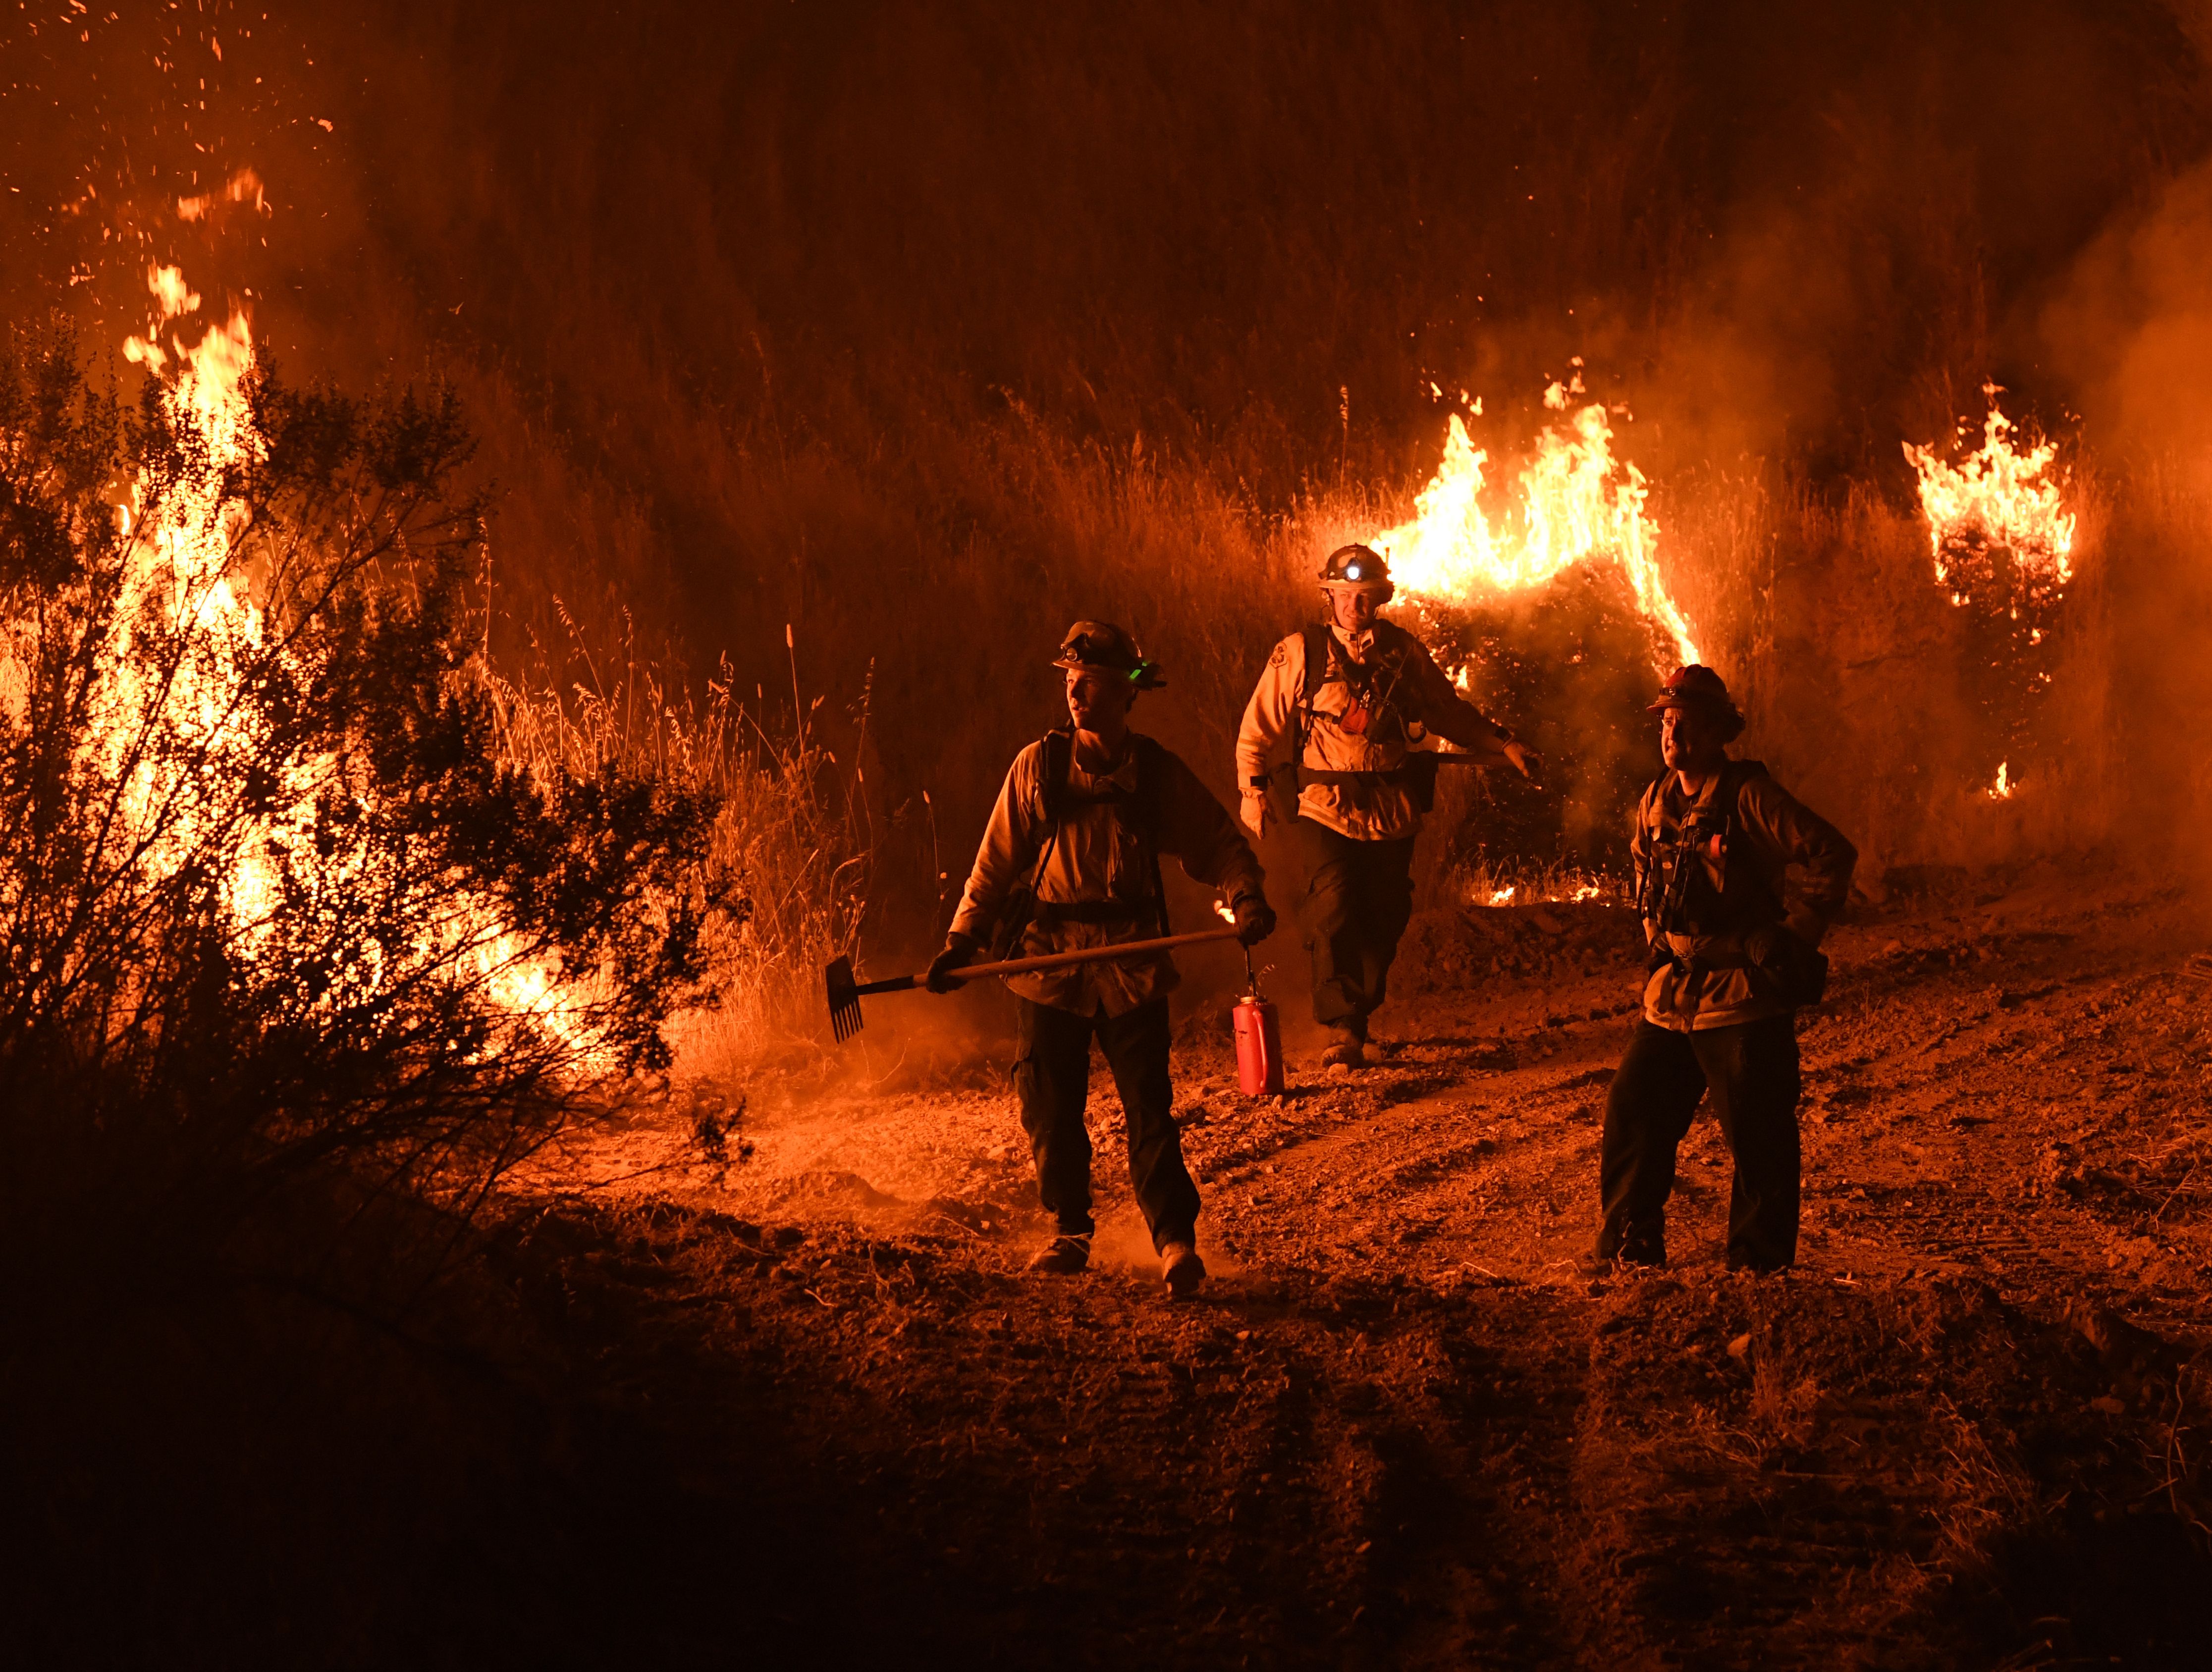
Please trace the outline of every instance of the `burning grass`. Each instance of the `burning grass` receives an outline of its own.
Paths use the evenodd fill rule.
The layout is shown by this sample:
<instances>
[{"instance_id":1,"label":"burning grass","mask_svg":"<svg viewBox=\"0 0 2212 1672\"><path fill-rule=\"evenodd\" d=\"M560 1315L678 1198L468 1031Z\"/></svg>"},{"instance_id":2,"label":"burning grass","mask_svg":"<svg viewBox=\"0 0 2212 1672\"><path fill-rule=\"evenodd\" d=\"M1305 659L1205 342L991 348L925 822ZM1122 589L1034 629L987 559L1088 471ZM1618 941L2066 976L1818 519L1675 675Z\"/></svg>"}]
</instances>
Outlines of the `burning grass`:
<instances>
[{"instance_id":1,"label":"burning grass","mask_svg":"<svg viewBox=\"0 0 2212 1672\"><path fill-rule=\"evenodd\" d=\"M769 1056L785 1056L818 1030L822 967L851 949L869 906L874 861L864 766L843 767L793 699L796 724L770 732L760 711L737 699L727 664L701 696L669 690L658 670L630 654L604 685L559 687L545 676L526 684L485 673L499 720L501 757L539 775L630 773L712 806L702 862L725 905L702 923L702 954L714 1003L684 1009L669 1024L677 1071L684 1077L738 1082Z\"/></svg>"}]
</instances>

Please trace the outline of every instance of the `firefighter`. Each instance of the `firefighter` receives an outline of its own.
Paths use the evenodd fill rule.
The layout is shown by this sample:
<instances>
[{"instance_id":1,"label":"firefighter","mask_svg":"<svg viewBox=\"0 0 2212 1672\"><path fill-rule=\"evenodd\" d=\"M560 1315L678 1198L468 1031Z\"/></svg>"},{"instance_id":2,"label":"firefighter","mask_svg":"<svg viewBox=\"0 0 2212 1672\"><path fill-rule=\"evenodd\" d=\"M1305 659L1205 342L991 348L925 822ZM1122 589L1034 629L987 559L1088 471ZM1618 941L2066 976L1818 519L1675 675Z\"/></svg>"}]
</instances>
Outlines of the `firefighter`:
<instances>
[{"instance_id":1,"label":"firefighter","mask_svg":"<svg viewBox=\"0 0 2212 1672\"><path fill-rule=\"evenodd\" d=\"M1414 746L1429 732L1458 745L1485 763L1508 763L1533 781L1541 758L1463 699L1419 639L1378 615L1395 592L1384 557L1357 544L1332 553L1319 576L1328 619L1285 637L1273 648L1243 714L1237 751L1243 822L1257 838L1271 824L1269 753L1288 733L1291 755L1281 775L1297 783L1292 831L1310 878L1298 918L1310 959L1314 1018L1329 1031L1323 1063L1362 1066L1370 1016L1383 1002L1388 973L1412 912L1411 864L1420 821L1432 798L1434 762L1422 759Z\"/></svg>"},{"instance_id":2,"label":"firefighter","mask_svg":"<svg viewBox=\"0 0 2212 1672\"><path fill-rule=\"evenodd\" d=\"M1158 855L1174 854L1189 876L1222 892L1244 945L1264 940L1275 928L1258 860L1226 812L1176 755L1127 727L1132 703L1164 683L1125 630L1112 623L1082 620L1070 627L1053 665L1063 670L1070 724L1023 748L1005 779L945 947L927 972L932 991L946 991L988 944L1006 957L1024 957L1162 936L1169 932ZM1170 958L1158 954L1006 978L1018 1001L1018 1053L1012 1073L1044 1208L1056 1221L1055 1237L1027 1263L1032 1273L1075 1274L1088 1265L1091 1243L1091 1144L1085 1121L1092 1038L1098 1042L1124 1106L1130 1180L1171 1294L1188 1295L1206 1275L1194 1237L1200 1200L1185 1164L1171 1110L1169 994L1180 978Z\"/></svg>"},{"instance_id":3,"label":"firefighter","mask_svg":"<svg viewBox=\"0 0 2212 1672\"><path fill-rule=\"evenodd\" d=\"M1601 1140L1600 1176L1602 1216L1591 1275L1623 1265L1663 1266L1665 1213L1679 1143L1707 1095L1734 1157L1726 1258L1729 1268L1773 1272L1794 1263L1798 1233L1800 1154L1796 1109L1801 1086L1794 1011L1820 998L1827 965L1816 946L1847 897L1856 851L1839 832L1785 792L1757 761L1729 758L1726 748L1746 724L1718 673L1694 664L1677 670L1649 709L1659 714L1664 772L1645 792L1636 812L1632 849L1648 951L1642 1018L1609 1090ZM1785 872L1801 867L1800 885L1785 896Z\"/></svg>"}]
</instances>

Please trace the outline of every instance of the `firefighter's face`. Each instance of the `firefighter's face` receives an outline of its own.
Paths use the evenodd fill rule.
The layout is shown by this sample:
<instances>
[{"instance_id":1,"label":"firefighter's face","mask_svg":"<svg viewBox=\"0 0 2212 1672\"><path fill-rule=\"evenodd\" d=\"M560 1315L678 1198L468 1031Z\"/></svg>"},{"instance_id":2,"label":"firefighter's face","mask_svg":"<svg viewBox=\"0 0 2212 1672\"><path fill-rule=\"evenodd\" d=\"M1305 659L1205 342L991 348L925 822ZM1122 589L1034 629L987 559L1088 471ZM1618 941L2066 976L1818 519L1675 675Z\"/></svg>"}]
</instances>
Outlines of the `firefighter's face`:
<instances>
[{"instance_id":1,"label":"firefighter's face","mask_svg":"<svg viewBox=\"0 0 2212 1672\"><path fill-rule=\"evenodd\" d=\"M1662 756L1669 769L1694 771L1709 766L1723 755L1725 747L1722 726L1717 717L1699 708L1675 707L1663 710L1661 723Z\"/></svg>"},{"instance_id":2,"label":"firefighter's face","mask_svg":"<svg viewBox=\"0 0 2212 1672\"><path fill-rule=\"evenodd\" d=\"M1136 691L1127 678L1113 673L1072 668L1066 671L1066 696L1071 719L1078 729L1109 735L1116 733L1124 727Z\"/></svg>"},{"instance_id":3,"label":"firefighter's face","mask_svg":"<svg viewBox=\"0 0 2212 1672\"><path fill-rule=\"evenodd\" d=\"M1383 597L1379 590L1364 587L1334 587L1328 591L1334 623L1349 632L1363 632L1371 628L1377 617Z\"/></svg>"}]
</instances>

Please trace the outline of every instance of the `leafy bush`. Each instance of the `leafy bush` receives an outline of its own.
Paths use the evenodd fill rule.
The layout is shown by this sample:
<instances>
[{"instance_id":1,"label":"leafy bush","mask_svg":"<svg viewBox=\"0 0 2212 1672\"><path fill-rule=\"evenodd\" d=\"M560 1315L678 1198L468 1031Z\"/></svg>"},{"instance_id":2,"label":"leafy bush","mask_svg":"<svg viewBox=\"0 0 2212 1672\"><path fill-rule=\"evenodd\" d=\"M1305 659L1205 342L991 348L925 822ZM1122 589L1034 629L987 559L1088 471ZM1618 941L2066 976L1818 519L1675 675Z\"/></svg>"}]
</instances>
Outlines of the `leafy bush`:
<instances>
[{"instance_id":1,"label":"leafy bush","mask_svg":"<svg viewBox=\"0 0 2212 1672\"><path fill-rule=\"evenodd\" d=\"M337 1176L464 1208L557 1126L592 1079L667 1063L663 1024L677 1006L703 1002L703 925L732 902L703 865L714 798L605 764L587 774L501 761L498 715L472 648L465 589L480 558L481 505L454 485L470 442L450 396L360 400L289 389L244 358L183 360L132 405L88 385L66 337L17 336L0 362L0 1122L12 1160L0 1189L0 1235L28 1288L41 1272L212 1247L287 1185Z\"/></svg>"}]
</instances>

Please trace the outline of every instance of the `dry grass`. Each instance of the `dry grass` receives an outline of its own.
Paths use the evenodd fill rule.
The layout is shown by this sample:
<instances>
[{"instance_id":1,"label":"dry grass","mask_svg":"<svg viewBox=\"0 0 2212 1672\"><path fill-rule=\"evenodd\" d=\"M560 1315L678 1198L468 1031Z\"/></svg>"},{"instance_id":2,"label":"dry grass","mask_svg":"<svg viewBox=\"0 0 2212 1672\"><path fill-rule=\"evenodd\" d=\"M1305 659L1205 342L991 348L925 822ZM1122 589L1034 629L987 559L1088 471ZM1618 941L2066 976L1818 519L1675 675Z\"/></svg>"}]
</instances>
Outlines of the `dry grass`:
<instances>
[{"instance_id":1,"label":"dry grass","mask_svg":"<svg viewBox=\"0 0 2212 1672\"><path fill-rule=\"evenodd\" d=\"M700 696L671 691L659 671L631 654L602 672L571 623L570 642L595 683L557 687L544 673L526 685L482 670L500 714L502 754L514 763L588 776L611 763L715 799L717 808L706 860L710 876L732 890L732 906L710 920L705 939L719 1001L713 1008L681 1012L669 1026L681 1078L740 1080L769 1054L800 1044L818 1030L822 966L852 948L868 905L874 853L863 768L842 766L816 731L794 689L792 720L780 723L737 699L726 666Z\"/></svg>"},{"instance_id":2,"label":"dry grass","mask_svg":"<svg viewBox=\"0 0 2212 1672\"><path fill-rule=\"evenodd\" d=\"M1169 690L1140 708L1137 722L1182 751L1226 800L1235 727L1268 645L1309 615L1315 555L1404 512L1422 465L1395 489L1316 489L1279 514L1224 488L1201 462L1142 441L1075 441L1018 402L951 449L932 443L939 476L912 500L889 505L817 440L732 456L727 494L806 532L810 560L836 574L876 564L888 581L817 597L784 672L795 684L874 693L848 712L779 696L763 679L742 702L728 668L696 699L665 690L627 643L602 656L569 624L568 686L542 675L524 751L587 760L615 750L729 797L717 854L744 879L759 917L728 941L727 1012L695 1033L722 1061L812 1033L818 965L862 934L878 953L921 953L939 935L1004 767L1023 744L1060 720L1049 650L1066 621L1090 613L1126 621L1168 668ZM1857 842L1866 885L1894 866L2002 864L2107 842L2129 816L2112 709L2159 695L2111 687L2113 587L2129 575L2102 486L2083 479L2080 581L2049 655L2060 695L2037 716L2033 749L2008 760L2015 794L1996 800L1963 620L1936 584L1917 509L1864 485L1823 494L1778 468L1749 464L1736 473L1692 473L1661 500L1662 558L1712 661L1729 677L1753 721L1741 746ZM1656 766L1643 702L1651 670L1601 568L1592 580L1438 625L1438 646L1474 645L1482 701L1553 755L1557 793L1447 779L1423 865L1424 898L1568 895L1587 878L1618 879L1632 797ZM2170 488L2153 504L2163 538L2195 502Z\"/></svg>"}]
</instances>

